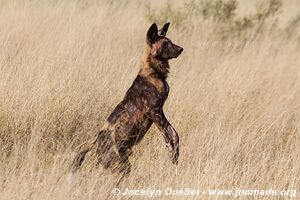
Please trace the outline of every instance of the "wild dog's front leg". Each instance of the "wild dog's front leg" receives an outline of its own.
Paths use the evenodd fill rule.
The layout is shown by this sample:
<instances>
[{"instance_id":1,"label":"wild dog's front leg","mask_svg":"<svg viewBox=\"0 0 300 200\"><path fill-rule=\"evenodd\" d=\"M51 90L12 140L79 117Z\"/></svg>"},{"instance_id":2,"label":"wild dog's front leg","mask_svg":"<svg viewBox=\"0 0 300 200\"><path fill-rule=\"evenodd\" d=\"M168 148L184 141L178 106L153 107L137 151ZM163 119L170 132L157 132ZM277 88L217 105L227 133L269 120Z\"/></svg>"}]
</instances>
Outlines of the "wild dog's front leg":
<instances>
[{"instance_id":1,"label":"wild dog's front leg","mask_svg":"<svg viewBox=\"0 0 300 200\"><path fill-rule=\"evenodd\" d=\"M165 116L161 108L157 110L155 110L151 111L150 115L152 120L156 126L163 134L166 145L169 151L172 162L172 163L177 165L178 164L179 150L179 137L176 131L168 121Z\"/></svg>"}]
</instances>

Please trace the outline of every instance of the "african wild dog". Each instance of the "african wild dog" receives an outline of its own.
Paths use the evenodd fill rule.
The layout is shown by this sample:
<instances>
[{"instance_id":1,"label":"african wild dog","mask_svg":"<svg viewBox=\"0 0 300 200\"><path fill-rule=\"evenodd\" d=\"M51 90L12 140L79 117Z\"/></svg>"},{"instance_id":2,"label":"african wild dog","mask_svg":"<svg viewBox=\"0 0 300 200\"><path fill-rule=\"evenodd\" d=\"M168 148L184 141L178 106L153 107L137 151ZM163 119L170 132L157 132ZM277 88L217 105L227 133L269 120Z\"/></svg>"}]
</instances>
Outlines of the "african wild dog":
<instances>
[{"instance_id":1,"label":"african wild dog","mask_svg":"<svg viewBox=\"0 0 300 200\"><path fill-rule=\"evenodd\" d=\"M178 164L179 150L179 139L178 134L166 118L163 111L163 106L168 96L169 90L169 86L166 80L169 72L169 66L168 59L176 58L182 53L183 48L172 43L166 36L170 23L166 23L161 30L158 31L157 25L153 22L147 33L146 41L147 43L142 55L142 66L137 76L132 85L128 90L123 100L115 108L108 118L103 128L98 134L95 141L85 149L78 154L72 164L72 172L77 171L81 165L87 152L95 147L97 158L97 162L106 169L110 168L113 172L117 171L127 175L130 171L130 164L128 160L132 147L142 139L153 123L162 133L172 161L176 165Z\"/></svg>"}]
</instances>

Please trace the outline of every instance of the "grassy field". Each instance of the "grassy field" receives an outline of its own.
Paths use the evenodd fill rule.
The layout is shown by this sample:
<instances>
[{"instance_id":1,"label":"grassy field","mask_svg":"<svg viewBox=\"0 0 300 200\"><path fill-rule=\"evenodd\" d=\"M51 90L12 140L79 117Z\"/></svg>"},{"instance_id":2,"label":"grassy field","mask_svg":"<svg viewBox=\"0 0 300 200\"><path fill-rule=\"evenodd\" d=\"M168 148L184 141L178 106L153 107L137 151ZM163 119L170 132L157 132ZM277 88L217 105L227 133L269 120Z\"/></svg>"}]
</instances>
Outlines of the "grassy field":
<instances>
[{"instance_id":1,"label":"grassy field","mask_svg":"<svg viewBox=\"0 0 300 200\"><path fill-rule=\"evenodd\" d=\"M145 44L145 34L151 24L144 16L146 1L115 2L77 1L0 1L0 199L103 199L110 193L115 181L114 177L101 169L94 169L92 156L88 157L82 169L72 183L66 182L69 166L77 151L77 146L92 138L98 131L111 111L121 99L137 74L139 69L142 50ZM168 79L171 89L164 109L168 118L178 132L181 139L179 164L177 168L169 161L162 136L155 127L151 128L141 143L134 148L134 153L130 160L133 166L131 175L120 186L121 190L130 189L198 188L207 191L211 189L253 189L300 190L300 58L299 40L286 38L275 33L250 42L243 48L235 48L242 42L237 39L227 42L215 40L212 36L214 29L212 23L204 23L189 30L172 27L172 20L168 35L173 41L184 48L183 54L177 59L170 61L171 71ZM156 196L157 199L233 199L232 196L211 196L207 193L200 196ZM294 11L300 4L290 0L284 5L283 22L287 21L289 8ZM145 196L113 196L109 199L150 199ZM284 199L283 196L263 196L258 199ZM162 6L162 1L155 0L150 3L158 7ZM239 196L234 199L255 199L259 197Z\"/></svg>"}]
</instances>

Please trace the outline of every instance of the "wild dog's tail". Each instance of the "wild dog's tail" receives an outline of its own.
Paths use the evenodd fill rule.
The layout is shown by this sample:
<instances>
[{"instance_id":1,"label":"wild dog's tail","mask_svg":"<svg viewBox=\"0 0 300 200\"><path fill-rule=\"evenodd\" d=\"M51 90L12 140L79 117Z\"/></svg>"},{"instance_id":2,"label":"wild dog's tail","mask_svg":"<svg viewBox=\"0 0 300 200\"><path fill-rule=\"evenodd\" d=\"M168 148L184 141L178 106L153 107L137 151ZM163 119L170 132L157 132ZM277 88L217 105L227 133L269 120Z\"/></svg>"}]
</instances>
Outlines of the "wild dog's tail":
<instances>
[{"instance_id":1,"label":"wild dog's tail","mask_svg":"<svg viewBox=\"0 0 300 200\"><path fill-rule=\"evenodd\" d=\"M98 137L102 134L103 131L100 131L97 135L95 140L94 138L90 144L88 144L88 147L86 147L77 154L72 163L70 172L73 174L75 174L80 168L82 164L87 153L92 150L93 147L96 142Z\"/></svg>"},{"instance_id":2,"label":"wild dog's tail","mask_svg":"<svg viewBox=\"0 0 300 200\"><path fill-rule=\"evenodd\" d=\"M77 155L73 161L72 165L71 166L71 171L72 173L76 173L80 168L80 167L82 164L84 160L85 156L91 149L92 148L87 147L89 148L86 148L77 154Z\"/></svg>"},{"instance_id":3,"label":"wild dog's tail","mask_svg":"<svg viewBox=\"0 0 300 200\"><path fill-rule=\"evenodd\" d=\"M86 148L78 153L74 159L71 165L70 170L67 176L66 175L66 180L68 184L72 184L73 183L76 172L80 169L80 167L82 164L86 155L91 149L91 148L87 147L89 148Z\"/></svg>"}]
</instances>

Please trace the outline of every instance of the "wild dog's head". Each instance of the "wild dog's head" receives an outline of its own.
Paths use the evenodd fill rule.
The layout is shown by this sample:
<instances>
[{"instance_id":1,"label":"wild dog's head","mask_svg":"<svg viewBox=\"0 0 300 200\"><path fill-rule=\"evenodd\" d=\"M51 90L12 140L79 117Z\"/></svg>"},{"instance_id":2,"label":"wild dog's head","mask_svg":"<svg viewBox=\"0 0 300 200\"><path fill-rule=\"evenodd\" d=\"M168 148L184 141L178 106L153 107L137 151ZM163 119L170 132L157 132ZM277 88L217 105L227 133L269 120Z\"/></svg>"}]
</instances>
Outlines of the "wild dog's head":
<instances>
[{"instance_id":1,"label":"wild dog's head","mask_svg":"<svg viewBox=\"0 0 300 200\"><path fill-rule=\"evenodd\" d=\"M172 43L170 39L166 37L166 34L168 30L170 23L166 23L162 28L163 29L158 30L157 26L154 22L150 27L147 33L147 37L146 39L147 43L150 47L151 48L150 53L155 59L160 60L162 61L167 60L174 58L176 58L182 53L183 49L183 48L173 43Z\"/></svg>"}]
</instances>

